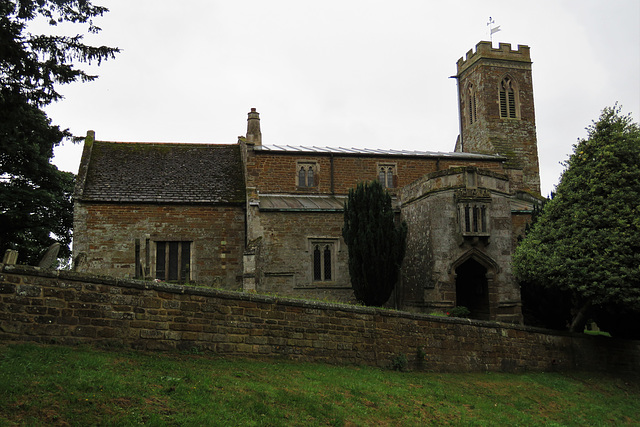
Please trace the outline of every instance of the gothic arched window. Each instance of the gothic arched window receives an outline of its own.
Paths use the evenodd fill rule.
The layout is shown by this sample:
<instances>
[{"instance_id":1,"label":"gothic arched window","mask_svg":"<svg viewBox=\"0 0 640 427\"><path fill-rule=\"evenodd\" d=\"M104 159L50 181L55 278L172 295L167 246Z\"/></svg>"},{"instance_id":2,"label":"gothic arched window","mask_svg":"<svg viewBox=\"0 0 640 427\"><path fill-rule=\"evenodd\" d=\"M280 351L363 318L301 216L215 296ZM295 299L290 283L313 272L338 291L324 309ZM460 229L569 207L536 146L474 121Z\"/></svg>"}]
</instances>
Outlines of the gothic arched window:
<instances>
[{"instance_id":1,"label":"gothic arched window","mask_svg":"<svg viewBox=\"0 0 640 427\"><path fill-rule=\"evenodd\" d=\"M396 186L394 181L396 173L395 172L396 168L395 165L378 165L378 180L384 188L393 188Z\"/></svg>"},{"instance_id":2,"label":"gothic arched window","mask_svg":"<svg viewBox=\"0 0 640 427\"><path fill-rule=\"evenodd\" d=\"M307 170L307 187L313 187L314 185L314 173L313 166L309 166Z\"/></svg>"},{"instance_id":3,"label":"gothic arched window","mask_svg":"<svg viewBox=\"0 0 640 427\"><path fill-rule=\"evenodd\" d=\"M467 93L467 112L469 124L474 124L477 120L476 96L476 94L473 85L469 85Z\"/></svg>"},{"instance_id":4,"label":"gothic arched window","mask_svg":"<svg viewBox=\"0 0 640 427\"><path fill-rule=\"evenodd\" d=\"M333 281L333 257L334 247L333 243L317 243L313 245L313 281Z\"/></svg>"},{"instance_id":5,"label":"gothic arched window","mask_svg":"<svg viewBox=\"0 0 640 427\"><path fill-rule=\"evenodd\" d=\"M499 92L500 118L517 118L517 105L516 92L514 87L514 83L511 78L507 76L500 83Z\"/></svg>"},{"instance_id":6,"label":"gothic arched window","mask_svg":"<svg viewBox=\"0 0 640 427\"><path fill-rule=\"evenodd\" d=\"M307 183L306 178L306 170L304 166L301 166L298 172L298 186L300 187L304 187L308 186L305 184Z\"/></svg>"},{"instance_id":7,"label":"gothic arched window","mask_svg":"<svg viewBox=\"0 0 640 427\"><path fill-rule=\"evenodd\" d=\"M316 171L317 165L316 163L308 162L302 163L302 162L297 165L297 186L300 188L306 188L315 187L318 185L316 181Z\"/></svg>"}]
</instances>

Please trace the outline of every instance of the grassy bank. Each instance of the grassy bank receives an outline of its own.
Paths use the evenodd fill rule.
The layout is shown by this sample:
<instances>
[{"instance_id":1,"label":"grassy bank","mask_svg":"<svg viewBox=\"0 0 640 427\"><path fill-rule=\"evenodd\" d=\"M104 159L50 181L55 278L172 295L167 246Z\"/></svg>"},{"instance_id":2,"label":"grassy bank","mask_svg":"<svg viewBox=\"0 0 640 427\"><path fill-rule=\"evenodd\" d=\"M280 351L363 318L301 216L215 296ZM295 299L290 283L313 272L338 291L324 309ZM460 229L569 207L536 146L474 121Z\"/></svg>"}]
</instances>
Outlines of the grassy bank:
<instances>
[{"instance_id":1,"label":"grassy bank","mask_svg":"<svg viewBox=\"0 0 640 427\"><path fill-rule=\"evenodd\" d=\"M485 425L636 425L640 423L640 386L633 378L591 373L473 374L440 374L383 370L365 367L340 367L284 361L258 361L202 355L104 351L87 348L27 345L1 345L0 353L0 425L248 425L423 425L428 424Z\"/></svg>"}]
</instances>

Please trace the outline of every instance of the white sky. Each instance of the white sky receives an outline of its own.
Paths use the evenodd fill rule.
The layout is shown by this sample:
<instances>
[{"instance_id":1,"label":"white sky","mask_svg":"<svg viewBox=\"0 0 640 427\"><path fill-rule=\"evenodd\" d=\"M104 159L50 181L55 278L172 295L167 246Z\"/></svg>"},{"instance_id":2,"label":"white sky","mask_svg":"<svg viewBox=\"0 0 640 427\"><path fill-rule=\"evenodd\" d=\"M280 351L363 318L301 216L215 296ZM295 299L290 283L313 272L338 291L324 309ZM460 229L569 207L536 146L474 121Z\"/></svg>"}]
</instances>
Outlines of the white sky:
<instances>
[{"instance_id":1,"label":"white sky","mask_svg":"<svg viewBox=\"0 0 640 427\"><path fill-rule=\"evenodd\" d=\"M97 36L86 36L86 42L121 47L122 53L93 71L101 76L93 83L78 83L60 88L66 99L46 108L54 123L82 136L91 128L99 140L146 142L187 142L236 143L238 135L246 134L246 115L252 106L260 112L264 144L281 144L440 151L453 151L458 129L456 94L456 61L481 40L489 40L487 23L490 15L502 30L494 35L493 42L530 45L531 49L543 196L548 194L556 185L574 143L586 135L585 127L598 117L602 109L617 102L638 121L640 110L640 0L437 1L417 0L324 0L317 3L299 0L255 0L233 1L189 0L181 2L150 0L93 0L111 11L97 22L104 30ZM68 143L56 150L55 165L64 170L77 172L82 146Z\"/></svg>"}]
</instances>

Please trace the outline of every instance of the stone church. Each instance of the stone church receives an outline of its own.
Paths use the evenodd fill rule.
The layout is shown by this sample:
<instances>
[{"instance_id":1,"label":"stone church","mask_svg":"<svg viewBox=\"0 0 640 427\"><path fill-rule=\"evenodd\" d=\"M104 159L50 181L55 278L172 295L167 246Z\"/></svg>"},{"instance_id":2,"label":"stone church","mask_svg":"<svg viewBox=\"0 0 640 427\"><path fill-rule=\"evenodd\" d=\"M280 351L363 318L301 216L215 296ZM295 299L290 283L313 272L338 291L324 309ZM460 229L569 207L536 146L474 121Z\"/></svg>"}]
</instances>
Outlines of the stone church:
<instances>
[{"instance_id":1,"label":"stone church","mask_svg":"<svg viewBox=\"0 0 640 427\"><path fill-rule=\"evenodd\" d=\"M389 305L405 310L429 313L465 305L476 319L521 322L520 292L511 272L511 255L535 204L541 200L530 53L529 47L521 45L515 50L502 42L497 49L482 41L457 62L460 133L453 153L278 145L263 144L258 111L250 109L246 134L233 144L130 143L99 141L91 130L86 137L75 193L73 249L78 271L121 277L175 282L287 296L353 302L347 263L348 249L342 239L343 206L349 190L361 181L378 180L392 195L397 216L408 223L407 251L400 278Z\"/></svg>"}]
</instances>

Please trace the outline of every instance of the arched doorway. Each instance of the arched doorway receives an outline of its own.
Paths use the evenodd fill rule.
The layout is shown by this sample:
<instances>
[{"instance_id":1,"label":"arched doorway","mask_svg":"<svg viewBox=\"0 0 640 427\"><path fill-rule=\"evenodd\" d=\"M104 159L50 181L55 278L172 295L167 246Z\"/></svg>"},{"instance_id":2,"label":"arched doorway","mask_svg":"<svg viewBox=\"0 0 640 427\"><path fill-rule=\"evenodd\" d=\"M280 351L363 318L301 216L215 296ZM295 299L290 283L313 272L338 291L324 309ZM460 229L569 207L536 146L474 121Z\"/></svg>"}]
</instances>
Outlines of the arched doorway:
<instances>
[{"instance_id":1,"label":"arched doorway","mask_svg":"<svg viewBox=\"0 0 640 427\"><path fill-rule=\"evenodd\" d=\"M489 290L487 276L487 269L481 264L473 258L469 258L457 267L455 269L456 284L456 305L468 308L471 312L470 317L475 319L486 320L490 320Z\"/></svg>"}]
</instances>

